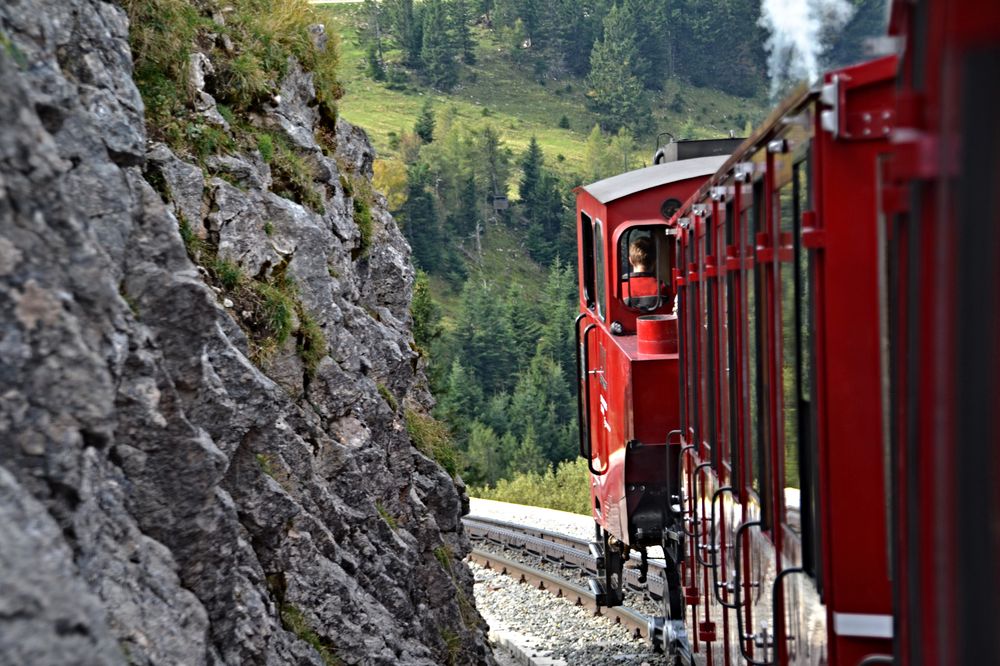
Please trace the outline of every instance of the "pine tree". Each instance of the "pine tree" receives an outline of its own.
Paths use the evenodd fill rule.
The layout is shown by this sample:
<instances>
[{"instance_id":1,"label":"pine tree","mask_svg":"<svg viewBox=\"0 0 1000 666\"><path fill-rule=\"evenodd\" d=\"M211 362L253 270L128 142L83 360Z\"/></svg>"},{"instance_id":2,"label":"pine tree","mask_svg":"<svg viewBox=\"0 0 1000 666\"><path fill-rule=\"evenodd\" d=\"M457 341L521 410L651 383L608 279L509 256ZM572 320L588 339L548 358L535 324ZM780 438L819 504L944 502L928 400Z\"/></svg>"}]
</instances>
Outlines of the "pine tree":
<instances>
[{"instance_id":1,"label":"pine tree","mask_svg":"<svg viewBox=\"0 0 1000 666\"><path fill-rule=\"evenodd\" d=\"M404 53L405 64L410 67L417 68L421 67L421 27L415 12L413 0L384 0L385 11L390 23L392 33Z\"/></svg>"},{"instance_id":2,"label":"pine tree","mask_svg":"<svg viewBox=\"0 0 1000 666\"><path fill-rule=\"evenodd\" d=\"M457 81L458 73L453 40L449 34L447 16L441 0L429 0L424 4L422 46L420 53L425 75L429 83L434 87L444 91L450 90Z\"/></svg>"},{"instance_id":3,"label":"pine tree","mask_svg":"<svg viewBox=\"0 0 1000 666\"><path fill-rule=\"evenodd\" d=\"M465 368L459 359L455 359L452 364L447 381L447 391L441 398L438 408L441 417L460 438L464 439L470 425L482 408L483 396L479 383L474 371Z\"/></svg>"},{"instance_id":4,"label":"pine tree","mask_svg":"<svg viewBox=\"0 0 1000 666\"><path fill-rule=\"evenodd\" d=\"M667 22L667 8L663 0L623 0L622 9L627 21L634 26L635 42L637 51L642 57L633 71L643 82L645 87L658 90L662 88L667 73L668 51L668 43L663 34L663 28Z\"/></svg>"},{"instance_id":5,"label":"pine tree","mask_svg":"<svg viewBox=\"0 0 1000 666\"><path fill-rule=\"evenodd\" d=\"M384 81L386 78L386 72L379 57L376 46L373 44L368 47L366 58L368 66L367 71L368 75L375 81Z\"/></svg>"},{"instance_id":6,"label":"pine tree","mask_svg":"<svg viewBox=\"0 0 1000 666\"><path fill-rule=\"evenodd\" d=\"M430 346L441 335L440 310L431 295L429 280L427 273L417 269L410 309L413 322L412 329L415 343L420 349L429 350Z\"/></svg>"},{"instance_id":7,"label":"pine tree","mask_svg":"<svg viewBox=\"0 0 1000 666\"><path fill-rule=\"evenodd\" d=\"M613 173L609 167L609 147L608 142L599 125L595 125L588 136L586 147L585 162L588 181L597 181L609 176Z\"/></svg>"},{"instance_id":8,"label":"pine tree","mask_svg":"<svg viewBox=\"0 0 1000 666\"><path fill-rule=\"evenodd\" d=\"M512 381L507 365L509 359L508 354L511 344L504 327L495 286L486 283L479 277L466 282L462 292L462 299L454 334L454 345L463 352L463 365L472 370L479 379L484 395L490 395L506 389Z\"/></svg>"},{"instance_id":9,"label":"pine tree","mask_svg":"<svg viewBox=\"0 0 1000 666\"><path fill-rule=\"evenodd\" d=\"M441 269L442 234L433 199L426 187L426 168L418 164L412 167L409 174L406 201L399 214L403 222L403 230L412 248L414 260L417 266L431 273L438 273Z\"/></svg>"},{"instance_id":10,"label":"pine tree","mask_svg":"<svg viewBox=\"0 0 1000 666\"><path fill-rule=\"evenodd\" d=\"M531 473L540 474L546 470L546 460L538 443L533 427L529 426L523 437L515 453L509 471L521 473Z\"/></svg>"},{"instance_id":11,"label":"pine tree","mask_svg":"<svg viewBox=\"0 0 1000 666\"><path fill-rule=\"evenodd\" d=\"M414 127L414 131L425 144L432 142L434 138L435 120L434 114L431 106L431 102L427 100L424 105L420 115L417 120Z\"/></svg>"},{"instance_id":12,"label":"pine tree","mask_svg":"<svg viewBox=\"0 0 1000 666\"><path fill-rule=\"evenodd\" d=\"M639 130L645 130L650 122L649 106L644 94L643 84L636 72L642 72L647 65L640 55L636 43L635 29L624 11L615 5L608 14L604 23L605 33L603 39L595 43L591 55L591 72L588 78L588 98L591 105L600 118L602 126L609 129L617 129L623 125Z\"/></svg>"},{"instance_id":13,"label":"pine tree","mask_svg":"<svg viewBox=\"0 0 1000 666\"><path fill-rule=\"evenodd\" d=\"M562 426L567 422L570 415L570 396L566 382L557 363L546 354L536 354L526 370L521 372L511 398L510 413L511 432L517 436L525 437L529 429L537 436L539 446L548 460L556 463L565 449Z\"/></svg>"},{"instance_id":14,"label":"pine tree","mask_svg":"<svg viewBox=\"0 0 1000 666\"><path fill-rule=\"evenodd\" d=\"M525 295L524 290L519 284L512 283L508 288L503 304L504 327L513 344L509 351L511 355L511 375L515 375L525 368L535 352L540 332L540 318L536 303Z\"/></svg>"},{"instance_id":15,"label":"pine tree","mask_svg":"<svg viewBox=\"0 0 1000 666\"><path fill-rule=\"evenodd\" d=\"M505 195L507 191L507 185L510 173L510 156L498 132L490 125L486 125L475 135L475 142L477 154L476 165L476 172L481 178L481 188L489 195Z\"/></svg>"},{"instance_id":16,"label":"pine tree","mask_svg":"<svg viewBox=\"0 0 1000 666\"><path fill-rule=\"evenodd\" d=\"M466 457L469 462L464 481L473 485L491 485L501 478L507 470L508 460L502 448L501 439L493 429L476 420L469 429L469 439Z\"/></svg>"},{"instance_id":17,"label":"pine tree","mask_svg":"<svg viewBox=\"0 0 1000 666\"><path fill-rule=\"evenodd\" d=\"M540 300L543 317L537 349L539 354L547 355L556 360L568 384L575 384L576 378L574 340L570 327L565 324L573 319L577 311L577 284L574 267L571 263L564 263L557 257L550 269Z\"/></svg>"},{"instance_id":18,"label":"pine tree","mask_svg":"<svg viewBox=\"0 0 1000 666\"><path fill-rule=\"evenodd\" d=\"M529 145L521 161L520 165L522 174L519 183L519 191L520 201L529 220L535 216L539 197L539 187L541 183L542 169L544 158L542 150L537 141L536 137L532 135Z\"/></svg>"},{"instance_id":19,"label":"pine tree","mask_svg":"<svg viewBox=\"0 0 1000 666\"><path fill-rule=\"evenodd\" d=\"M450 13L453 33L455 41L455 52L460 53L463 62L470 65L476 63L475 45L470 28L470 15L469 0L451 0Z\"/></svg>"}]
</instances>

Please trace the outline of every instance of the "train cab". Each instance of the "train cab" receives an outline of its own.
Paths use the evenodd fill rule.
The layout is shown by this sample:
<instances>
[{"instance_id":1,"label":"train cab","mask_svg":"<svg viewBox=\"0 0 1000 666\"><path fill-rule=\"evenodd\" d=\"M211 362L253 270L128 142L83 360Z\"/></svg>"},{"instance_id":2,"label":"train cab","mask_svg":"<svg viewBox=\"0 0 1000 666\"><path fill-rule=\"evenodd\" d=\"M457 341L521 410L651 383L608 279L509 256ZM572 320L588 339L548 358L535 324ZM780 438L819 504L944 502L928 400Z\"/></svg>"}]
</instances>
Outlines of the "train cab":
<instances>
[{"instance_id":1,"label":"train cab","mask_svg":"<svg viewBox=\"0 0 1000 666\"><path fill-rule=\"evenodd\" d=\"M716 141L704 147L694 140L675 147L674 156L681 158L623 174L576 189L579 255L579 315L576 322L579 377L580 454L589 462L593 515L599 530L596 545L605 564L603 577L592 584L603 605L613 606L622 603L622 568L632 550L644 554L647 546L659 546L669 524L677 483L664 477L663 469L677 462L678 448L676 436L670 446L668 434L679 429L677 324L672 274L677 265L675 231L666 223L687 197L726 160L726 155L740 140Z\"/></svg>"}]
</instances>

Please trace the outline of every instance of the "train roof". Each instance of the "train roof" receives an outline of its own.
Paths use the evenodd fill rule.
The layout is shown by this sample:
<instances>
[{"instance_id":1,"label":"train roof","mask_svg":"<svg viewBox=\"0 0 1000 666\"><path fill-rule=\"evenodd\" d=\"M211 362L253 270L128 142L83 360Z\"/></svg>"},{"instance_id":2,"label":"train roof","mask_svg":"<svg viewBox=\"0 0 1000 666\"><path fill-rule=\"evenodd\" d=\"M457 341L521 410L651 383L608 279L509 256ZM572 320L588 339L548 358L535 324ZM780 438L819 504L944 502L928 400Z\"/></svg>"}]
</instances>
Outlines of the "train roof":
<instances>
[{"instance_id":1,"label":"train roof","mask_svg":"<svg viewBox=\"0 0 1000 666\"><path fill-rule=\"evenodd\" d=\"M714 174L728 159L730 155L722 155L697 158L659 164L617 175L585 186L581 188L602 204L607 204L618 199L655 187L692 178Z\"/></svg>"}]
</instances>

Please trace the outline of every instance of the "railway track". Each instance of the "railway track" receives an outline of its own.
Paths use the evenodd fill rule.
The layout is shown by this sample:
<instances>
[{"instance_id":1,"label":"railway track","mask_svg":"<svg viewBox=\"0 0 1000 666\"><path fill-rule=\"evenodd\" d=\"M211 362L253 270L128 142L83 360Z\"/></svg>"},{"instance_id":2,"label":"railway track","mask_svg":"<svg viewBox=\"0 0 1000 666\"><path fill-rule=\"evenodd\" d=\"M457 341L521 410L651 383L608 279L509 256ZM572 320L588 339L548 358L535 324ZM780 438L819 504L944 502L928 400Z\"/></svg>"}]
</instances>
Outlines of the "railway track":
<instances>
[{"instance_id":1,"label":"railway track","mask_svg":"<svg viewBox=\"0 0 1000 666\"><path fill-rule=\"evenodd\" d=\"M469 557L479 565L497 571L572 602L627 628L635 638L649 639L651 617L638 610L625 607L599 607L594 594L571 579L576 578L580 583L597 574L597 559L586 540L532 527L479 517L462 519L475 548ZM625 584L635 592L646 595L655 603L659 603L663 587L662 566L650 561L646 584L640 583L638 569L625 568ZM523 562L492 552L489 548L510 551L549 569L544 571Z\"/></svg>"}]
</instances>

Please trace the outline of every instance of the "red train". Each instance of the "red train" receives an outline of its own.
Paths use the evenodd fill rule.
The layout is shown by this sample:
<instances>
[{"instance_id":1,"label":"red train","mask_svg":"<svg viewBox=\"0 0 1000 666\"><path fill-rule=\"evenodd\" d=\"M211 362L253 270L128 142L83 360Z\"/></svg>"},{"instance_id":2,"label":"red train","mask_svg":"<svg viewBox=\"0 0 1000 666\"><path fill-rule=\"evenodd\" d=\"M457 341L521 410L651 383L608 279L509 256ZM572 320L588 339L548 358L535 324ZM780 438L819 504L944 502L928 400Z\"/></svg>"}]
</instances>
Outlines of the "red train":
<instances>
[{"instance_id":1,"label":"red train","mask_svg":"<svg viewBox=\"0 0 1000 666\"><path fill-rule=\"evenodd\" d=\"M577 321L580 376L581 454L588 460L603 575L592 586L607 606L623 603L622 570L631 552L662 548L668 571L663 617L651 626L651 640L684 663L699 657L709 664L979 664L1000 661L1000 455L1000 134L993 116L1000 103L1000 7L963 0L898 2L891 5L890 38L896 54L825 74L820 86L791 95L745 142L673 143L666 152L677 159L577 189L580 311Z\"/></svg>"}]
</instances>

